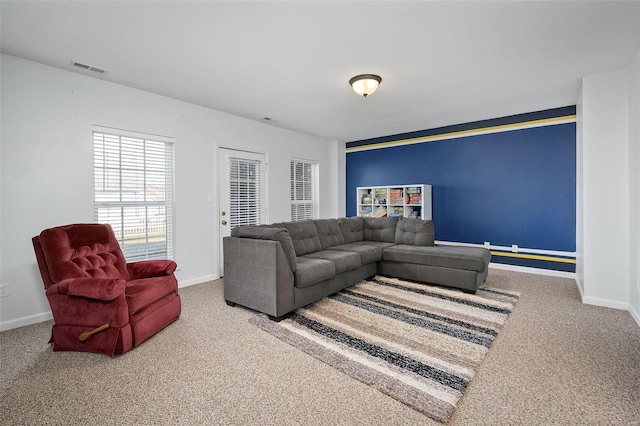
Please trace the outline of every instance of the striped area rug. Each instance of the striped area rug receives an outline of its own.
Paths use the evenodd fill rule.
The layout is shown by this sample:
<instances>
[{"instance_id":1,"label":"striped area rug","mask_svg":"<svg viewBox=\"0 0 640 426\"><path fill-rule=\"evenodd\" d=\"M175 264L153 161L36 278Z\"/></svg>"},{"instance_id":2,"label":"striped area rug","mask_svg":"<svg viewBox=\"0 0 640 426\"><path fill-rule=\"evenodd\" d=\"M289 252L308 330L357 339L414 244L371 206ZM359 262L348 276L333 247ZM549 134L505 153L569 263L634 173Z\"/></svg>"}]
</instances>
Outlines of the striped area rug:
<instances>
[{"instance_id":1,"label":"striped area rug","mask_svg":"<svg viewBox=\"0 0 640 426\"><path fill-rule=\"evenodd\" d=\"M519 293L484 287L473 295L454 290L378 276L372 281L364 281L297 311L279 323L271 321L264 315L252 317L250 322L318 359L441 422L447 422L484 357L519 297Z\"/></svg>"}]
</instances>

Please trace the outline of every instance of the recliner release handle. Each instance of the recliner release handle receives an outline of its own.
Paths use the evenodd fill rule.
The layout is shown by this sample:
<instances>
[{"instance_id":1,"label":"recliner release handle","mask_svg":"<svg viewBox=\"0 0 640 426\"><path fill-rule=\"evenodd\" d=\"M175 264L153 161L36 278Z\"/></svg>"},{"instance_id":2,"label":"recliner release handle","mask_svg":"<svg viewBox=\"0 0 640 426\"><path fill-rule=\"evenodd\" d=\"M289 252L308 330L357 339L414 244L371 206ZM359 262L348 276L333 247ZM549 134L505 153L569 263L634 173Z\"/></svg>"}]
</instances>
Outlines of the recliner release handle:
<instances>
[{"instance_id":1,"label":"recliner release handle","mask_svg":"<svg viewBox=\"0 0 640 426\"><path fill-rule=\"evenodd\" d=\"M83 342L85 341L94 335L110 327L108 323L100 326L92 330L85 332L81 333L79 336L79 340Z\"/></svg>"}]
</instances>

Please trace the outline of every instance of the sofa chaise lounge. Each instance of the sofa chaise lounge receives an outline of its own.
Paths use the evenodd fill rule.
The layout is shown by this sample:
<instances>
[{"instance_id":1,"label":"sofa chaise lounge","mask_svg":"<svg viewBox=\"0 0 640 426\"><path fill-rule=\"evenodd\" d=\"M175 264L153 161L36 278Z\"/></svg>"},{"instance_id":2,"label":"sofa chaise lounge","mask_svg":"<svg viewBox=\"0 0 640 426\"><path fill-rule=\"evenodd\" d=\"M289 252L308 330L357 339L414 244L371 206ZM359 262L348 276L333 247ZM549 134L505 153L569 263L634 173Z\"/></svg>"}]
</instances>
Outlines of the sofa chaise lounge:
<instances>
[{"instance_id":1,"label":"sofa chaise lounge","mask_svg":"<svg viewBox=\"0 0 640 426\"><path fill-rule=\"evenodd\" d=\"M224 295L226 303L231 306L238 304L266 314L272 319L279 320L294 310L319 300L376 274L457 288L473 294L486 279L491 255L489 250L480 247L434 246L434 226L431 220L409 219L393 217L378 218L348 217L350 218L309 220L254 226L240 226L233 229L231 236L223 239L224 261Z\"/></svg>"}]
</instances>

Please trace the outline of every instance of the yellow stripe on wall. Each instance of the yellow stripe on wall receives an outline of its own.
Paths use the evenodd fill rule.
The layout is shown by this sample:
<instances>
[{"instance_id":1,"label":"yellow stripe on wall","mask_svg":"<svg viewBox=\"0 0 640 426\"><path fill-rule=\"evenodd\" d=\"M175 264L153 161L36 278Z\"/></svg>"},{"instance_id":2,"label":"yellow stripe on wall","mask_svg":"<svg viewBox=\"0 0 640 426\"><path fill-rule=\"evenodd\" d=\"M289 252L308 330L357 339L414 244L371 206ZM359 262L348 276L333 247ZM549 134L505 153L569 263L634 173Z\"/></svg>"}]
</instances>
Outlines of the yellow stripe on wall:
<instances>
[{"instance_id":1,"label":"yellow stripe on wall","mask_svg":"<svg viewBox=\"0 0 640 426\"><path fill-rule=\"evenodd\" d=\"M573 264L577 264L575 259L556 257L526 254L505 252L491 251L491 254L497 256L509 257L518 258L538 260L556 262Z\"/></svg>"},{"instance_id":2,"label":"yellow stripe on wall","mask_svg":"<svg viewBox=\"0 0 640 426\"><path fill-rule=\"evenodd\" d=\"M535 120L524 122L501 125L465 130L428 136L419 137L389 141L365 145L350 147L346 148L346 152L378 148L422 142L426 142L448 138L470 136L476 134L492 132L499 132L512 130L547 124L562 124L559 122L565 122L576 121L577 115L571 115Z\"/></svg>"}]
</instances>

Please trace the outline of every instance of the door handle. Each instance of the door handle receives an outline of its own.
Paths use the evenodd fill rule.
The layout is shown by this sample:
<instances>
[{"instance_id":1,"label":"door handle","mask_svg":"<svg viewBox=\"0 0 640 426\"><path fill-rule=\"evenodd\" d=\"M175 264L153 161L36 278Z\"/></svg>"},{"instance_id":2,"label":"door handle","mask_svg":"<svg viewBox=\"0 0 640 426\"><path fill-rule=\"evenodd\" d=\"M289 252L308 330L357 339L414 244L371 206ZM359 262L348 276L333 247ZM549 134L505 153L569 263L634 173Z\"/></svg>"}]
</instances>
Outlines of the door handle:
<instances>
[{"instance_id":1,"label":"door handle","mask_svg":"<svg viewBox=\"0 0 640 426\"><path fill-rule=\"evenodd\" d=\"M228 223L226 222L228 221L225 220L221 221L222 226L223 225L226 225Z\"/></svg>"}]
</instances>

